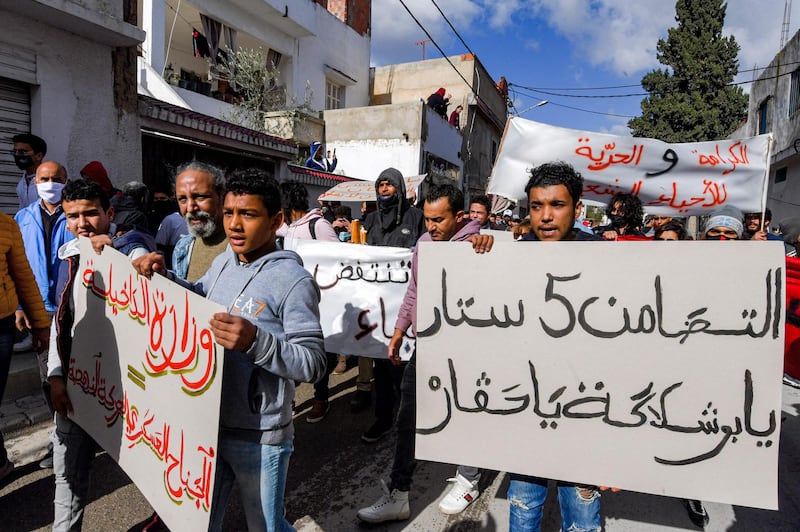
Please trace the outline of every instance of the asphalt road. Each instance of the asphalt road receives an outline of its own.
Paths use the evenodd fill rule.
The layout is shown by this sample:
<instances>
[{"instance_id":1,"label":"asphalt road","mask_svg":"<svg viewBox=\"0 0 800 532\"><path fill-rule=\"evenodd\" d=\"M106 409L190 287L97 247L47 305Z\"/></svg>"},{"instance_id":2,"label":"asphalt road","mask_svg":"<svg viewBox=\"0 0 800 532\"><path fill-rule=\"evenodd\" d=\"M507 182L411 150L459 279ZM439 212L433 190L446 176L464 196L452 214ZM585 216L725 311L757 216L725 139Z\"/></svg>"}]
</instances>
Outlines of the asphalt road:
<instances>
[{"instance_id":1,"label":"asphalt road","mask_svg":"<svg viewBox=\"0 0 800 532\"><path fill-rule=\"evenodd\" d=\"M446 517L435 508L446 487L445 480L454 474L454 466L427 462L419 464L411 496L412 516L408 521L374 526L360 525L355 515L358 508L371 504L380 494L378 478L389 478L394 439L391 434L382 441L371 445L362 443L359 436L372 422L371 412L352 414L349 408L350 395L354 390L356 369L350 369L345 375L332 377L333 398L331 412L325 420L313 425L305 422L305 415L310 407L312 387L304 384L298 391L295 448L290 464L286 502L288 519L303 531L345 531L356 530L383 531L417 530L424 531L500 531L508 529L507 477L504 473L486 472L482 481L484 490L480 498L461 516ZM52 521L53 478L51 470L38 470L37 461L45 451L49 428L47 423L7 437L7 446L18 469L0 485L0 532L47 531ZM780 511L776 512L712 503L706 505L711 518L707 531L799 531L800 525L800 391L784 386L784 416L780 445L779 490ZM95 460L89 504L86 511L84 531L138 531L153 510L129 479L109 457L101 453ZM629 492L603 494L602 510L605 530L612 532L694 530L679 499ZM246 530L239 500L235 495L226 515L225 530ZM548 500L542 529L549 532L559 530L558 508L553 495Z\"/></svg>"}]
</instances>

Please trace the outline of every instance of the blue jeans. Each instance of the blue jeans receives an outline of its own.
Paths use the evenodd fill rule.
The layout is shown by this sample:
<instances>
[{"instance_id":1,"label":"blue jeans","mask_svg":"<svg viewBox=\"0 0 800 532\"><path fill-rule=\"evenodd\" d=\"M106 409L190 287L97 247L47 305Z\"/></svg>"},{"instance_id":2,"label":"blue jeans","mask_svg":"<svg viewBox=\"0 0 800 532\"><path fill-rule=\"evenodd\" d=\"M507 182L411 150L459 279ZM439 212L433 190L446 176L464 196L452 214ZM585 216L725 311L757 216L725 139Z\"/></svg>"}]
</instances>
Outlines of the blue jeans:
<instances>
[{"instance_id":1,"label":"blue jeans","mask_svg":"<svg viewBox=\"0 0 800 532\"><path fill-rule=\"evenodd\" d=\"M547 479L512 475L508 492L508 498L510 505L510 513L509 528L510 532L533 531L539 531L542 517L542 511L547 494ZM558 497L560 505L562 525L560 529L564 532L601 532L600 503L600 495L597 489L587 488L565 483L558 483ZM592 490L592 494L587 498L581 495L580 490Z\"/></svg>"},{"instance_id":2,"label":"blue jeans","mask_svg":"<svg viewBox=\"0 0 800 532\"><path fill-rule=\"evenodd\" d=\"M14 314L0 320L0 402L2 402L4 391L6 385L10 367L10 363L13 352L14 334L15 336ZM0 465L4 465L8 459L6 450L4 446L4 439L0 431Z\"/></svg>"},{"instance_id":3,"label":"blue jeans","mask_svg":"<svg viewBox=\"0 0 800 532\"><path fill-rule=\"evenodd\" d=\"M55 413L56 430L52 435L55 484L53 532L81 530L83 516L88 493L90 469L97 447L93 439L78 425L67 418Z\"/></svg>"},{"instance_id":4,"label":"blue jeans","mask_svg":"<svg viewBox=\"0 0 800 532\"><path fill-rule=\"evenodd\" d=\"M267 445L235 439L220 434L218 448L217 469L211 510L209 530L221 532L225 510L234 481L237 483L245 513L248 530L278 532L295 530L284 517L284 494L290 455L293 451L293 444L291 440L279 445Z\"/></svg>"}]
</instances>

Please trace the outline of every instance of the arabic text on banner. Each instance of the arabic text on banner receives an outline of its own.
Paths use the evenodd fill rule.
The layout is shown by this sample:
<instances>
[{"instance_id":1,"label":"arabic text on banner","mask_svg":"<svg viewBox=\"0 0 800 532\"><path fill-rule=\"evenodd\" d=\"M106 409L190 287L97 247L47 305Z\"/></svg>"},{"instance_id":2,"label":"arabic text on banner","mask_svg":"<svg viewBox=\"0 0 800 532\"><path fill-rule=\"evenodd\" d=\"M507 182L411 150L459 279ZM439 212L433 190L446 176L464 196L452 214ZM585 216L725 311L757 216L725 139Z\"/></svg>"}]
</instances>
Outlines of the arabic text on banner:
<instances>
[{"instance_id":1,"label":"arabic text on banner","mask_svg":"<svg viewBox=\"0 0 800 532\"><path fill-rule=\"evenodd\" d=\"M298 242L297 252L301 255L305 268L313 275L321 290L320 319L325 337L325 351L341 354L386 358L388 344L393 334L395 322L411 275L411 250L403 248L372 246L304 240ZM409 359L413 350L413 338L406 337L401 349L401 358Z\"/></svg>"},{"instance_id":2,"label":"arabic text on banner","mask_svg":"<svg viewBox=\"0 0 800 532\"><path fill-rule=\"evenodd\" d=\"M777 468L781 411L781 382L784 340L785 267L782 244L765 242L566 243L496 243L490 254L476 255L467 244L433 245L420 243L417 358L417 458L475 466L585 484L614 486L635 491L777 510ZM486 277L486 271L501 271L511 263L520 265L519 275Z\"/></svg>"},{"instance_id":3,"label":"arabic text on banner","mask_svg":"<svg viewBox=\"0 0 800 532\"><path fill-rule=\"evenodd\" d=\"M627 137L555 127L519 118L512 118L507 123L502 145L487 188L487 192L525 202L524 189L531 169L544 163L560 160L571 164L584 178L583 198L606 204L615 193L629 193L639 196L647 213L679 216L706 215L713 209L723 205L732 205L746 212L761 211L768 170L770 135L696 143L670 144L654 139Z\"/></svg>"},{"instance_id":4,"label":"arabic text on banner","mask_svg":"<svg viewBox=\"0 0 800 532\"><path fill-rule=\"evenodd\" d=\"M101 255L94 254L88 239L81 238L81 261L74 287L75 321L67 388L75 413L72 417L122 467L170 529L207 530L215 470L223 357L224 350L215 342L208 323L214 312L224 312L224 308L157 275L150 280L135 273L127 256L107 247Z\"/></svg>"}]
</instances>

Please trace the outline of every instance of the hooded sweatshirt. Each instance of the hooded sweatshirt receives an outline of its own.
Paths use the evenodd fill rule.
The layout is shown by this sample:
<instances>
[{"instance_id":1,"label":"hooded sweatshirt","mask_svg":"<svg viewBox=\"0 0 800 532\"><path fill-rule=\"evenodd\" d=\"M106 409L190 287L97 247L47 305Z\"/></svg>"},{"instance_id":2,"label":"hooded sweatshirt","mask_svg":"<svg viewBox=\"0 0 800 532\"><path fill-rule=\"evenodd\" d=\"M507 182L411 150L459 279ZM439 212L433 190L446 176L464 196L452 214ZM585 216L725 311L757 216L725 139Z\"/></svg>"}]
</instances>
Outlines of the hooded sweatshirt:
<instances>
[{"instance_id":1,"label":"hooded sweatshirt","mask_svg":"<svg viewBox=\"0 0 800 532\"><path fill-rule=\"evenodd\" d=\"M324 375L326 364L323 335L319 320L320 292L312 277L303 267L301 258L294 251L275 251L249 263L241 263L234 252L229 250L216 257L208 272L192 287L210 300L224 305L230 313L247 319L257 326L256 338L246 352L226 350L223 371L220 423L222 433L234 438L266 444L280 444L294 436L291 405L295 392L295 381L315 382Z\"/></svg>"},{"instance_id":2,"label":"hooded sweatshirt","mask_svg":"<svg viewBox=\"0 0 800 532\"><path fill-rule=\"evenodd\" d=\"M396 197L388 202L377 201L377 210L368 214L364 221L364 226L367 231L367 245L388 246L411 248L415 246L417 241L425 231L423 211L411 206L406 197L405 182L401 173L393 168L388 168L381 173L375 183L376 195L379 183L387 180L393 184L397 190Z\"/></svg>"},{"instance_id":3,"label":"hooded sweatshirt","mask_svg":"<svg viewBox=\"0 0 800 532\"><path fill-rule=\"evenodd\" d=\"M332 241L339 242L338 237L330 222L323 217L319 208L315 208L308 212L301 218L293 222L287 226L280 236L284 236L284 249L294 250L297 246L297 239L313 239L323 241ZM312 236L310 228L310 223L314 218L314 236Z\"/></svg>"},{"instance_id":4,"label":"hooded sweatshirt","mask_svg":"<svg viewBox=\"0 0 800 532\"><path fill-rule=\"evenodd\" d=\"M417 292L418 252L418 247L415 247L412 256L411 275L405 296L398 313L398 317L395 324L395 328L405 332L411 324L413 333L416 337L416 324L417 314L416 310ZM474 220L470 220L465 224L450 238L451 242L465 241L471 236L480 233L480 225L478 221ZM432 241L431 234L427 232L419 238L419 242L423 242Z\"/></svg>"},{"instance_id":5,"label":"hooded sweatshirt","mask_svg":"<svg viewBox=\"0 0 800 532\"><path fill-rule=\"evenodd\" d=\"M323 145L319 141L314 141L309 145L310 151L310 156L306 161L304 166L311 169L320 171L333 172L336 167L337 161L334 157L330 163L324 155L318 159L316 157L319 152L323 149Z\"/></svg>"}]
</instances>

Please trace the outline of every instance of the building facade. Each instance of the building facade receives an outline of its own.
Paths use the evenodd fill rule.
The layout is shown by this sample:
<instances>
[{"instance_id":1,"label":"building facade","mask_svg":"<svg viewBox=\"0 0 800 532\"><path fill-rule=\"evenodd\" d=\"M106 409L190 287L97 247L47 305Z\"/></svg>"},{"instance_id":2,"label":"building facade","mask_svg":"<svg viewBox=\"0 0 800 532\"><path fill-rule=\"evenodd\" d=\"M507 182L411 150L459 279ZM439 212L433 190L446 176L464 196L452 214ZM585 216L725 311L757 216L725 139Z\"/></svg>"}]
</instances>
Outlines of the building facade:
<instances>
[{"instance_id":1,"label":"building facade","mask_svg":"<svg viewBox=\"0 0 800 532\"><path fill-rule=\"evenodd\" d=\"M786 218L793 216L800 216L800 65L800 32L797 32L753 83L750 90L747 122L734 133L734 139L772 132L774 140L771 150L770 172L768 178L767 206L772 211L774 225Z\"/></svg>"},{"instance_id":2,"label":"building facade","mask_svg":"<svg viewBox=\"0 0 800 532\"><path fill-rule=\"evenodd\" d=\"M105 165L113 182L117 184L141 179L141 145L135 88L136 70L136 47L146 36L136 25L135 2L124 0L28 0L24 1L0 0L0 12L4 30L0 40L0 210L12 214L18 207L15 189L22 173L14 164L10 153L13 134L31 132L45 139L48 144L46 159L58 161L65 165L70 176L78 176L81 168L91 160L100 160Z\"/></svg>"}]
</instances>

